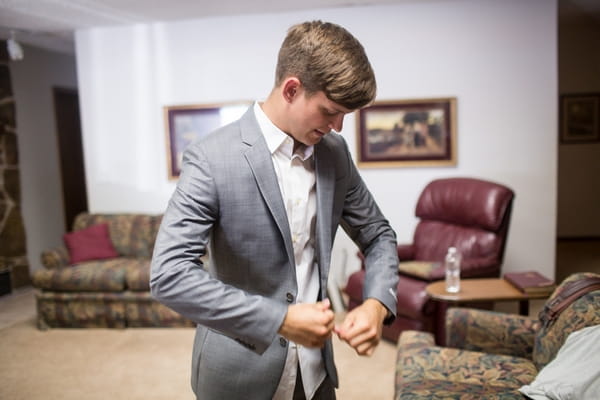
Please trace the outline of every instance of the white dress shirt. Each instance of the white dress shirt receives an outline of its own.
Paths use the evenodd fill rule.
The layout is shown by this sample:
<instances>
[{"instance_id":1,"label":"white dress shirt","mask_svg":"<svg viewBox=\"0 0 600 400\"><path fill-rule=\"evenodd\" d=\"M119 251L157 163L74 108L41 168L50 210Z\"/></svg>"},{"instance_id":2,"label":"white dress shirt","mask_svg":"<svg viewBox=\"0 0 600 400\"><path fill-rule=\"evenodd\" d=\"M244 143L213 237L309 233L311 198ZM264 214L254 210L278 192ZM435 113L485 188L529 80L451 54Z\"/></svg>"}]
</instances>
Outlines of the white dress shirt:
<instances>
[{"instance_id":1,"label":"white dress shirt","mask_svg":"<svg viewBox=\"0 0 600 400\"><path fill-rule=\"evenodd\" d=\"M294 153L294 140L274 125L262 110L259 104L254 103L254 112L270 152L287 214L293 244L298 291L295 303L314 303L318 300L319 286L319 271L314 259L314 245L316 210L316 181L314 167L313 146L300 145ZM273 400L290 400L293 396L297 372L297 366L300 365L303 387L307 399L311 399L326 375L320 348L307 348L290 341L284 370Z\"/></svg>"}]
</instances>

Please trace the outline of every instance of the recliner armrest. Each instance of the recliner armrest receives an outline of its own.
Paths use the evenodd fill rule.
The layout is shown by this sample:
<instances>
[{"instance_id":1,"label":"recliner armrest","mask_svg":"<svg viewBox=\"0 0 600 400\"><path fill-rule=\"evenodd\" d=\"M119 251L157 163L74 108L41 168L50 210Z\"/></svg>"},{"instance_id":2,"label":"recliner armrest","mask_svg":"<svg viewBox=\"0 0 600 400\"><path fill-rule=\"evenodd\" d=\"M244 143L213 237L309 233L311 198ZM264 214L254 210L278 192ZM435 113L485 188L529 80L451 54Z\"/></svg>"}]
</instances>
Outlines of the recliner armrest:
<instances>
[{"instance_id":1,"label":"recliner armrest","mask_svg":"<svg viewBox=\"0 0 600 400\"><path fill-rule=\"evenodd\" d=\"M400 261L405 261L414 260L414 248L413 244L401 244L397 246L398 257Z\"/></svg>"},{"instance_id":2,"label":"recliner armrest","mask_svg":"<svg viewBox=\"0 0 600 400\"><path fill-rule=\"evenodd\" d=\"M461 278L481 278L497 276L499 267L497 263L493 262L486 258L477 258L463 261L461 265ZM405 268L404 269L400 268L400 274L431 282L444 279L445 275L445 268L442 262L438 262L438 266L432 269L422 268L422 270L418 270L412 271ZM432 264L435 262L429 262L423 261L423 264ZM419 262L415 260L414 264L418 264ZM411 261L409 260L400 260L403 261Z\"/></svg>"},{"instance_id":3,"label":"recliner armrest","mask_svg":"<svg viewBox=\"0 0 600 400\"><path fill-rule=\"evenodd\" d=\"M499 275L499 262L493 257L477 257L479 258L464 259L461 264L461 278L474 278L493 277ZM400 274L410 276L418 279L432 282L433 281L444 279L445 275L445 271L443 261L440 261L438 267L431 269L425 269L421 271L400 270ZM414 248L414 244L403 244L397 246L398 256L401 263L407 261L415 261ZM428 262L425 260L418 260L418 262Z\"/></svg>"},{"instance_id":4,"label":"recliner armrest","mask_svg":"<svg viewBox=\"0 0 600 400\"><path fill-rule=\"evenodd\" d=\"M444 268L443 264L438 262L416 261L407 261L399 263L399 274L402 276L408 276L422 281L431 282L443 279L445 274Z\"/></svg>"},{"instance_id":5,"label":"recliner armrest","mask_svg":"<svg viewBox=\"0 0 600 400\"><path fill-rule=\"evenodd\" d=\"M446 315L446 342L448 347L453 347L467 350L509 355L531 359L534 344L534 340L540 325L538 320L525 316L465 308L449 308Z\"/></svg>"},{"instance_id":6,"label":"recliner armrest","mask_svg":"<svg viewBox=\"0 0 600 400\"><path fill-rule=\"evenodd\" d=\"M70 264L70 258L68 250L65 246L60 246L58 247L43 251L41 254L41 260L42 264L45 268L50 269L59 268L67 266Z\"/></svg>"}]
</instances>

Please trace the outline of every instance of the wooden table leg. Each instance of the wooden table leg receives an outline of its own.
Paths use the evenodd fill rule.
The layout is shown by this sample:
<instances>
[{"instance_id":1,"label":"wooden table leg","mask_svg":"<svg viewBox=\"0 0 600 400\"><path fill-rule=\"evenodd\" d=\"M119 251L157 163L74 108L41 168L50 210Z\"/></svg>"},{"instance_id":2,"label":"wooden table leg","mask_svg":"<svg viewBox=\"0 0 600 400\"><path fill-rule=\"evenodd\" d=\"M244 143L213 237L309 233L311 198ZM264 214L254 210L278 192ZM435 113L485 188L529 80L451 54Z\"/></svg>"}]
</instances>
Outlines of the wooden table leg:
<instances>
[{"instance_id":1,"label":"wooden table leg","mask_svg":"<svg viewBox=\"0 0 600 400\"><path fill-rule=\"evenodd\" d=\"M519 302L519 314L524 316L528 316L529 314L529 300L522 300L520 301Z\"/></svg>"}]
</instances>

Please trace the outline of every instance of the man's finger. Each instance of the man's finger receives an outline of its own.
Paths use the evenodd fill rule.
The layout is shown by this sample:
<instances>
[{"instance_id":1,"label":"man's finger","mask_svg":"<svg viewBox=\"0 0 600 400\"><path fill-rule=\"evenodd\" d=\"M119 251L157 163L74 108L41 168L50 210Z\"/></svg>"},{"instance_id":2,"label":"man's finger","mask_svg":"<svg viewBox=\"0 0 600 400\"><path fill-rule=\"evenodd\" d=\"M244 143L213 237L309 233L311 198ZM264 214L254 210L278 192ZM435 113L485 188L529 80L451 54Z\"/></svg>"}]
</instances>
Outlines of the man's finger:
<instances>
[{"instance_id":1,"label":"man's finger","mask_svg":"<svg viewBox=\"0 0 600 400\"><path fill-rule=\"evenodd\" d=\"M345 340L346 337L348 333L352 328L354 324L354 318L352 314L348 314L345 318L341 325L339 325L334 328L336 333L340 338Z\"/></svg>"},{"instance_id":2,"label":"man's finger","mask_svg":"<svg viewBox=\"0 0 600 400\"><path fill-rule=\"evenodd\" d=\"M324 311L327 310L329 310L331 307L331 303L329 299L327 298L317 303L316 303L319 308Z\"/></svg>"},{"instance_id":3,"label":"man's finger","mask_svg":"<svg viewBox=\"0 0 600 400\"><path fill-rule=\"evenodd\" d=\"M370 356L373 354L376 347L377 346L370 342L366 342L362 344L354 348L358 355L366 356Z\"/></svg>"}]
</instances>

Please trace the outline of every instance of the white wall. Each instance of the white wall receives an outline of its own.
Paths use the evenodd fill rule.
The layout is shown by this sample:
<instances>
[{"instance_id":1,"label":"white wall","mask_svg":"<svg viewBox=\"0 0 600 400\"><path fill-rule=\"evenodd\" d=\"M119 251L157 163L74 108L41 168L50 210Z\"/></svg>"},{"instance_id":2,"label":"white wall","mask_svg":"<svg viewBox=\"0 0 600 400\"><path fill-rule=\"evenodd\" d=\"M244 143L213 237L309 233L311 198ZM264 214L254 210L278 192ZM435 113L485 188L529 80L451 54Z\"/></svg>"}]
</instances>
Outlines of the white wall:
<instances>
[{"instance_id":1,"label":"white wall","mask_svg":"<svg viewBox=\"0 0 600 400\"><path fill-rule=\"evenodd\" d=\"M122 211L163 212L175 184L168 181L162 107L166 105L210 103L265 98L272 86L277 50L290 24L317 18L341 24L355 34L364 45L376 72L381 100L455 96L458 100L458 166L446 168L363 169L363 177L397 232L400 242L410 241L416 221L413 214L416 200L423 187L432 179L447 176L474 176L505 183L516 191L516 198L504 270L537 269L550 276L554 276L556 208L557 56L556 1L451 0L442 2L419 2L382 6L344 8L226 18L209 18L192 21L78 31L76 44L89 202L91 211ZM342 133L353 150L355 145L354 115L348 115Z\"/></svg>"},{"instance_id":2,"label":"white wall","mask_svg":"<svg viewBox=\"0 0 600 400\"><path fill-rule=\"evenodd\" d=\"M74 56L62 54L27 46L23 49L25 56L23 60L9 63L16 106L18 147L20 160L22 209L26 232L28 261L32 270L40 267L40 253L45 250L62 244L62 235L65 230L62 191L58 153L58 145L52 87L77 88L76 65Z\"/></svg>"}]
</instances>

